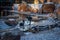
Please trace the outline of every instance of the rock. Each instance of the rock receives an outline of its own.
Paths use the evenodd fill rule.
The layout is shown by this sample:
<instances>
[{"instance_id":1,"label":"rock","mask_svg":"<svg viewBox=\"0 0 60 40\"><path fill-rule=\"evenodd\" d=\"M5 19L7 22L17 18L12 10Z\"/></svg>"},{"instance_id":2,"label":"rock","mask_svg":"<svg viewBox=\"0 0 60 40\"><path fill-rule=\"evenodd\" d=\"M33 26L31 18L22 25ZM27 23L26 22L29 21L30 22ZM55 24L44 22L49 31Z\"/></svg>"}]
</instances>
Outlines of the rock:
<instances>
[{"instance_id":1,"label":"rock","mask_svg":"<svg viewBox=\"0 0 60 40\"><path fill-rule=\"evenodd\" d=\"M44 4L43 7L43 12L54 12L55 6L54 4Z\"/></svg>"}]
</instances>

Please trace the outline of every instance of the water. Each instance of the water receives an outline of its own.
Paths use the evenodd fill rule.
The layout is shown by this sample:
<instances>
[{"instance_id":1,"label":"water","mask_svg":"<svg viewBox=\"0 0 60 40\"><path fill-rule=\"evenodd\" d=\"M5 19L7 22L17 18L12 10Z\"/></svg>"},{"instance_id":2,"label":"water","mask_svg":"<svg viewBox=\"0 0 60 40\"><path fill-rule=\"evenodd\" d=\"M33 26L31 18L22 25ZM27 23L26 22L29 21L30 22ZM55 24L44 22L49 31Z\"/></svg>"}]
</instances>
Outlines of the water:
<instances>
[{"instance_id":1,"label":"water","mask_svg":"<svg viewBox=\"0 0 60 40\"><path fill-rule=\"evenodd\" d=\"M47 25L51 25L55 24L55 22L52 18L48 18L50 19L45 20L35 23L36 22L31 22L31 26L36 25L40 25L42 26L45 25L43 26ZM3 29L8 29L12 27L13 29L13 26L9 26L6 24L5 24L3 20L0 20L0 29L5 30ZM25 26L23 27L28 27L29 25L29 21L25 21L25 25L24 23ZM17 26L19 23L16 25Z\"/></svg>"},{"instance_id":2,"label":"water","mask_svg":"<svg viewBox=\"0 0 60 40\"><path fill-rule=\"evenodd\" d=\"M3 22L5 21L0 21L0 29L5 30L3 29L8 29L10 27Z\"/></svg>"}]
</instances>

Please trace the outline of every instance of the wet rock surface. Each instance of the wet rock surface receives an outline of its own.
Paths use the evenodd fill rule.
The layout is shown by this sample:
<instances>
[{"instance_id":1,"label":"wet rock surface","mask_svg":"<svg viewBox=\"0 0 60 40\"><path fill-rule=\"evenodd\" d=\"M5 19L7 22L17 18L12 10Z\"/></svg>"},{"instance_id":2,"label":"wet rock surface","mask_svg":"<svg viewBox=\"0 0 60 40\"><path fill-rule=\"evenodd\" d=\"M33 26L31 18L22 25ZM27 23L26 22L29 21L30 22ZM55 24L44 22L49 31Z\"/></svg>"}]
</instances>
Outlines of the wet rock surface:
<instances>
[{"instance_id":1,"label":"wet rock surface","mask_svg":"<svg viewBox=\"0 0 60 40\"><path fill-rule=\"evenodd\" d=\"M53 28L55 29L44 31L40 32L36 34L32 34L24 36L21 37L21 40L60 40L60 28Z\"/></svg>"}]
</instances>

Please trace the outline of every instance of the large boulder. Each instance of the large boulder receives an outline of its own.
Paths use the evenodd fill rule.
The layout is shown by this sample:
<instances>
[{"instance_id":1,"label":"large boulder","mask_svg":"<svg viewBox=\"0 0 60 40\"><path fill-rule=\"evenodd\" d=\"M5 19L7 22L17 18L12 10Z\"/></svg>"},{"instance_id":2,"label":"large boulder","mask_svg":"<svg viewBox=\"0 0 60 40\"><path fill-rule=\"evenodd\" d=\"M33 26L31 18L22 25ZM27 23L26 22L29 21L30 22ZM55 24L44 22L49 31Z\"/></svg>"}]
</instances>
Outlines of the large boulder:
<instances>
[{"instance_id":1,"label":"large boulder","mask_svg":"<svg viewBox=\"0 0 60 40\"><path fill-rule=\"evenodd\" d=\"M52 0L52 2L60 4L60 0Z\"/></svg>"},{"instance_id":2,"label":"large boulder","mask_svg":"<svg viewBox=\"0 0 60 40\"><path fill-rule=\"evenodd\" d=\"M59 6L56 10L56 14L58 19L60 20L60 8Z\"/></svg>"},{"instance_id":3,"label":"large boulder","mask_svg":"<svg viewBox=\"0 0 60 40\"><path fill-rule=\"evenodd\" d=\"M18 11L27 11L27 4L22 3L22 5L21 3L18 7Z\"/></svg>"},{"instance_id":4,"label":"large boulder","mask_svg":"<svg viewBox=\"0 0 60 40\"><path fill-rule=\"evenodd\" d=\"M7 24L9 26L16 26L18 22L14 19L7 19L9 20L5 20L5 24Z\"/></svg>"},{"instance_id":5,"label":"large boulder","mask_svg":"<svg viewBox=\"0 0 60 40\"><path fill-rule=\"evenodd\" d=\"M43 12L54 12L55 6L54 4L44 4L43 7Z\"/></svg>"}]
</instances>

